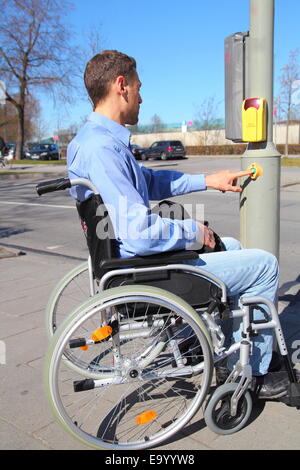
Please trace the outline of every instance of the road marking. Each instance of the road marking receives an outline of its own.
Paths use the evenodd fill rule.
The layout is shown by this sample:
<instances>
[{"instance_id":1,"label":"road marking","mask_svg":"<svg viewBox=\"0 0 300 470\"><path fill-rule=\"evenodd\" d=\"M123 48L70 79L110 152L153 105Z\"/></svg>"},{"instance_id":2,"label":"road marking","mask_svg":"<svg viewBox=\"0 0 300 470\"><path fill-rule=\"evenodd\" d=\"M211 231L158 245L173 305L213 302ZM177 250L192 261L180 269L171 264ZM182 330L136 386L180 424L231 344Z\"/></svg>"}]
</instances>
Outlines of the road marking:
<instances>
[{"instance_id":1,"label":"road marking","mask_svg":"<svg viewBox=\"0 0 300 470\"><path fill-rule=\"evenodd\" d=\"M53 246L47 246L46 249L52 250L65 246L63 245L57 245Z\"/></svg>"},{"instance_id":2,"label":"road marking","mask_svg":"<svg viewBox=\"0 0 300 470\"><path fill-rule=\"evenodd\" d=\"M65 258L74 260L83 261L87 261L87 255L84 257L77 257L70 255L53 252L41 249L32 248L27 246L23 246L11 244L3 243L1 240L1 246L5 246L5 247L17 249L21 250L26 253L28 251L37 254L46 255L48 256Z\"/></svg>"},{"instance_id":3,"label":"road marking","mask_svg":"<svg viewBox=\"0 0 300 470\"><path fill-rule=\"evenodd\" d=\"M64 205L55 205L36 203L30 203L20 202L4 201L0 201L0 204L13 205L22 205L33 206L37 206L53 208L71 209L76 210L76 207L72 206Z\"/></svg>"}]
</instances>

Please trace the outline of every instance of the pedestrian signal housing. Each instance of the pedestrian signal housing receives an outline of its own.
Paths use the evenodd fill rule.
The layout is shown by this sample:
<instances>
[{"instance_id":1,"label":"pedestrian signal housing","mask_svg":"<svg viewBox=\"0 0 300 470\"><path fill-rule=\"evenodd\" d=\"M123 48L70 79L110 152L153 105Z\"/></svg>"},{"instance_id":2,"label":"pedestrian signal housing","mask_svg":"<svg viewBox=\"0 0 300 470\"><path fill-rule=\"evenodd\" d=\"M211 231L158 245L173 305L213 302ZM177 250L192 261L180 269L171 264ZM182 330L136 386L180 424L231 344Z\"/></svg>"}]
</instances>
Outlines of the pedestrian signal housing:
<instances>
[{"instance_id":1,"label":"pedestrian signal housing","mask_svg":"<svg viewBox=\"0 0 300 470\"><path fill-rule=\"evenodd\" d=\"M242 111L242 140L245 142L260 142L266 140L266 102L265 98L251 98L243 100Z\"/></svg>"}]
</instances>

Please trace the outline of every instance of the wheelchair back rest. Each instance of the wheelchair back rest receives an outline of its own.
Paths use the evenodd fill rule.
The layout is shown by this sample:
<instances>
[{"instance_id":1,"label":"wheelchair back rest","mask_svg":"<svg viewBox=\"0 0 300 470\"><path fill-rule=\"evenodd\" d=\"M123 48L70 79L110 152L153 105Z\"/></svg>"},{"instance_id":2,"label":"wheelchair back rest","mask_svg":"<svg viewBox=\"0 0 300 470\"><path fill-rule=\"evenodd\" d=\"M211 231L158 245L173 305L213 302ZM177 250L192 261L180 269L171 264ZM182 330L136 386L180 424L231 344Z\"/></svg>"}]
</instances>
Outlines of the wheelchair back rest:
<instances>
[{"instance_id":1,"label":"wheelchair back rest","mask_svg":"<svg viewBox=\"0 0 300 470\"><path fill-rule=\"evenodd\" d=\"M92 195L90 198L84 201L77 201L76 206L86 238L89 253L91 257L94 275L98 279L102 278L103 273L101 267L101 261L118 257L117 242L115 238L110 218L101 198L99 195ZM97 231L97 226L101 222L106 222L101 225L102 229L100 235Z\"/></svg>"},{"instance_id":2,"label":"wheelchair back rest","mask_svg":"<svg viewBox=\"0 0 300 470\"><path fill-rule=\"evenodd\" d=\"M138 256L126 259L120 259L118 255L118 246L108 212L100 196L95 194L83 202L77 201L76 206L85 234L93 269L93 274L96 279L100 280L104 274L113 269L124 267L162 266L160 270L149 273L137 272L133 274L126 274L113 277L108 280L105 285L105 289L122 285L143 284L159 287L175 294L182 298L195 307L207 306L213 301L221 296L221 290L207 279L179 270L168 270L163 268L164 264L180 263L188 259L193 259L198 257L197 253L189 251L173 252L162 253L157 255L143 256ZM98 223L101 227L101 234L97 229Z\"/></svg>"}]
</instances>

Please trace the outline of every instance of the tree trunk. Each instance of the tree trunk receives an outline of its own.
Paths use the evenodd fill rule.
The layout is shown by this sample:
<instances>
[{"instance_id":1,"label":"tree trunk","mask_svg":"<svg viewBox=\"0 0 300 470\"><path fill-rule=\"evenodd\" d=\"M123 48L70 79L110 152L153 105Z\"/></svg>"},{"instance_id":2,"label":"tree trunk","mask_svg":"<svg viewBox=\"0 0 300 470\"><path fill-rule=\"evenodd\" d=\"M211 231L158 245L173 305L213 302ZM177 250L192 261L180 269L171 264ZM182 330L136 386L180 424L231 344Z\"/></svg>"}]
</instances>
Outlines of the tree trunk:
<instances>
[{"instance_id":1,"label":"tree trunk","mask_svg":"<svg viewBox=\"0 0 300 470\"><path fill-rule=\"evenodd\" d=\"M20 160L22 155L22 151L24 146L25 134L24 109L22 106L18 106L17 110L18 114L18 136L16 144L16 153L14 159L16 160Z\"/></svg>"},{"instance_id":2,"label":"tree trunk","mask_svg":"<svg viewBox=\"0 0 300 470\"><path fill-rule=\"evenodd\" d=\"M15 160L20 160L22 156L25 142L25 84L23 83L20 89L20 98L19 102L17 106L18 116L18 137L17 144Z\"/></svg>"},{"instance_id":3,"label":"tree trunk","mask_svg":"<svg viewBox=\"0 0 300 470\"><path fill-rule=\"evenodd\" d=\"M288 153L289 137L289 133L290 115L290 104L288 109L287 116L286 130L286 134L285 151L285 156L288 157Z\"/></svg>"},{"instance_id":4,"label":"tree trunk","mask_svg":"<svg viewBox=\"0 0 300 470\"><path fill-rule=\"evenodd\" d=\"M286 135L285 148L285 152L284 152L286 157L288 157L288 151L289 135L289 121L287 121L286 126Z\"/></svg>"}]
</instances>

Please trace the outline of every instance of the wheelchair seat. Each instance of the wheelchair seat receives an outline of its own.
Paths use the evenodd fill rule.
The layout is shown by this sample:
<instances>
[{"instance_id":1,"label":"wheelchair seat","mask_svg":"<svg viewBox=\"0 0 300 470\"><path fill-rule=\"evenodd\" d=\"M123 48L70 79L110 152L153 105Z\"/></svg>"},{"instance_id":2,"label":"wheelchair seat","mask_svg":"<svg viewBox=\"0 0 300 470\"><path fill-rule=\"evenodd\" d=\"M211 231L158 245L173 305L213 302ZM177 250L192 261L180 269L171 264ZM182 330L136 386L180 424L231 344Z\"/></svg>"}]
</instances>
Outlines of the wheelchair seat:
<instances>
[{"instance_id":1,"label":"wheelchair seat","mask_svg":"<svg viewBox=\"0 0 300 470\"><path fill-rule=\"evenodd\" d=\"M100 195L93 195L85 201L77 201L76 206L85 233L92 264L94 278L99 282L105 274L115 270L119 271L117 275L109 277L103 288L107 289L123 285L148 285L164 289L179 296L195 308L208 306L212 301L220 300L222 292L220 288L210 280L194 273L174 266L174 269L170 269L170 265L184 264L187 260L198 259L198 252L188 250L172 251L146 256L136 256L128 258L118 258L118 245L109 215ZM101 238L97 237L97 224L105 219L105 230L106 236ZM121 275L119 269L127 270ZM101 211L97 210L101 204Z\"/></svg>"}]
</instances>

